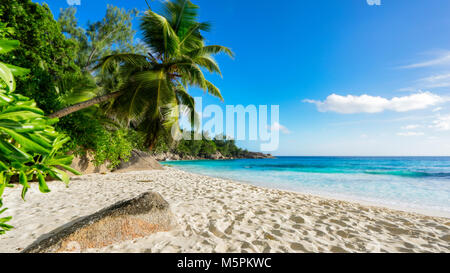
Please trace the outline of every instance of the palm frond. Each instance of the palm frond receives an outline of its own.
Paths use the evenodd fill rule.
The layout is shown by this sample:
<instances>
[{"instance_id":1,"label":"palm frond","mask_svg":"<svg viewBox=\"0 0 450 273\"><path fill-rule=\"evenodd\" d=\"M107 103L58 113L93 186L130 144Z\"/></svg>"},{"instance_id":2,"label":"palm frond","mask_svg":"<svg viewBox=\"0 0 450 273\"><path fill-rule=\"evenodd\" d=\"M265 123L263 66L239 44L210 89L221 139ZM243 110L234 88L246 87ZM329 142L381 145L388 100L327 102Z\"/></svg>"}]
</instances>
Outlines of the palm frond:
<instances>
[{"instance_id":1,"label":"palm frond","mask_svg":"<svg viewBox=\"0 0 450 273\"><path fill-rule=\"evenodd\" d=\"M177 35L170 24L166 18L151 11L147 11L142 19L141 24L141 28L143 31L143 39L147 44L153 52L157 52L162 55L167 59L169 55L170 56L178 54L179 48L179 40Z\"/></svg>"},{"instance_id":2,"label":"palm frond","mask_svg":"<svg viewBox=\"0 0 450 273\"><path fill-rule=\"evenodd\" d=\"M182 37L190 27L197 22L198 12L199 7L188 0L175 0L173 1L166 1L164 4L164 15L170 23L172 27L178 36Z\"/></svg>"},{"instance_id":3,"label":"palm frond","mask_svg":"<svg viewBox=\"0 0 450 273\"><path fill-rule=\"evenodd\" d=\"M108 71L112 71L119 65L123 63L129 64L138 67L148 67L149 65L148 61L146 56L138 54L124 53L118 53L120 54L115 54L107 56L99 60L97 64L94 68L95 69L102 68L102 72Z\"/></svg>"},{"instance_id":4,"label":"palm frond","mask_svg":"<svg viewBox=\"0 0 450 273\"><path fill-rule=\"evenodd\" d=\"M221 53L224 53L228 55L233 58L234 58L234 54L230 48L224 46L216 45L211 45L209 46L204 46L204 47L193 50L191 52L187 53L187 55L193 58L198 57L196 56L213 55Z\"/></svg>"},{"instance_id":5,"label":"palm frond","mask_svg":"<svg viewBox=\"0 0 450 273\"><path fill-rule=\"evenodd\" d=\"M194 58L194 62L201 67L202 67L213 73L217 73L222 76L222 74L218 64L217 63L212 57L208 56L201 56Z\"/></svg>"},{"instance_id":6,"label":"palm frond","mask_svg":"<svg viewBox=\"0 0 450 273\"><path fill-rule=\"evenodd\" d=\"M200 118L198 114L195 110L195 101L193 97L189 95L185 88L181 85L179 85L176 90L177 100L179 105L181 106L185 106L189 112L190 116L191 125L192 129L195 127L195 122L196 118Z\"/></svg>"},{"instance_id":7,"label":"palm frond","mask_svg":"<svg viewBox=\"0 0 450 273\"><path fill-rule=\"evenodd\" d=\"M208 93L218 98L222 101L224 101L224 99L221 94L220 90L210 82L206 80L206 84Z\"/></svg>"},{"instance_id":8,"label":"palm frond","mask_svg":"<svg viewBox=\"0 0 450 273\"><path fill-rule=\"evenodd\" d=\"M199 47L203 46L203 40L204 40L200 32L201 31L209 31L210 27L210 23L196 23L192 25L182 37L180 37L180 48L181 46L183 52L187 52Z\"/></svg>"},{"instance_id":9,"label":"palm frond","mask_svg":"<svg viewBox=\"0 0 450 273\"><path fill-rule=\"evenodd\" d=\"M111 106L110 111L116 113L116 119L122 120L126 120L127 123L132 122L136 125L146 118L145 115L151 110L157 109L161 89L167 88L165 82L166 82L165 73L160 73L163 71L154 71L150 70L148 71L138 72L131 76L130 79L121 89L125 91L123 95L116 99L113 105Z\"/></svg>"}]
</instances>

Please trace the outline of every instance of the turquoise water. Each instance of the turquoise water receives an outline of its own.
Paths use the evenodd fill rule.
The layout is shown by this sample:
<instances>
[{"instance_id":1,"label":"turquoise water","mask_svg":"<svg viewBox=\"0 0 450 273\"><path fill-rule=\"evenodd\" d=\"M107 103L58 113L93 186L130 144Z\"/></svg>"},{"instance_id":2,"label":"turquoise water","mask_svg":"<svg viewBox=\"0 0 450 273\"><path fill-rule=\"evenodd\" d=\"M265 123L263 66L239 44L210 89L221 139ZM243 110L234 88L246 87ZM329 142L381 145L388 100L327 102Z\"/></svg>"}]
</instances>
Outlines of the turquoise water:
<instances>
[{"instance_id":1,"label":"turquoise water","mask_svg":"<svg viewBox=\"0 0 450 273\"><path fill-rule=\"evenodd\" d=\"M173 161L163 163L188 171L200 174L242 181L254 185L342 199L436 215L450 217L450 157L280 157L276 159L211 161Z\"/></svg>"}]
</instances>

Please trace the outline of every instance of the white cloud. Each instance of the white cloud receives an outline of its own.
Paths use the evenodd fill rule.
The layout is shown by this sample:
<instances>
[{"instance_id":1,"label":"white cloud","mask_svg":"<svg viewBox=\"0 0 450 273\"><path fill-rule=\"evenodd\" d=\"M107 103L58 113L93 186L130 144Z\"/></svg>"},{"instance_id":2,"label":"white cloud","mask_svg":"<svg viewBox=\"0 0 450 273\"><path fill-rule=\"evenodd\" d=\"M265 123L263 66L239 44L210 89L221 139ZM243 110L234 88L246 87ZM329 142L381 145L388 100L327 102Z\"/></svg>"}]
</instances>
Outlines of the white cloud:
<instances>
[{"instance_id":1,"label":"white cloud","mask_svg":"<svg viewBox=\"0 0 450 273\"><path fill-rule=\"evenodd\" d=\"M328 96L325 101L308 100L304 100L304 102L315 104L320 112L335 112L344 114L363 113L379 113L388 110L399 112L406 112L408 111L425 109L431 106L433 106L446 101L445 99L435 94L428 92L422 92L401 97L395 97L391 99L387 99L379 96L372 96L368 95L354 96L352 95L342 96L335 94Z\"/></svg>"},{"instance_id":2,"label":"white cloud","mask_svg":"<svg viewBox=\"0 0 450 273\"><path fill-rule=\"evenodd\" d=\"M414 132L410 131L412 132L401 132L396 134L399 136L405 136L409 137L412 136L422 136L425 134L422 132Z\"/></svg>"},{"instance_id":3,"label":"white cloud","mask_svg":"<svg viewBox=\"0 0 450 273\"><path fill-rule=\"evenodd\" d=\"M402 68L409 69L413 68L432 67L430 66L443 65L450 64L450 51L443 51L439 53L438 56L430 60L416 63L399 67Z\"/></svg>"},{"instance_id":4,"label":"white cloud","mask_svg":"<svg viewBox=\"0 0 450 273\"><path fill-rule=\"evenodd\" d=\"M434 122L433 120L433 124L431 127L441 131L449 131L450 129L450 115L446 115L448 116L438 116L436 120Z\"/></svg>"},{"instance_id":5,"label":"white cloud","mask_svg":"<svg viewBox=\"0 0 450 273\"><path fill-rule=\"evenodd\" d=\"M438 107L434 109L433 108L432 112L438 112L442 110L444 108L440 107Z\"/></svg>"},{"instance_id":6,"label":"white cloud","mask_svg":"<svg viewBox=\"0 0 450 273\"><path fill-rule=\"evenodd\" d=\"M67 4L71 6L75 5L79 5L77 6L81 5L81 0L67 0Z\"/></svg>"},{"instance_id":7,"label":"white cloud","mask_svg":"<svg viewBox=\"0 0 450 273\"><path fill-rule=\"evenodd\" d=\"M291 133L286 127L282 125L277 122L273 123L270 127L270 130L275 131L280 131L285 134L289 134Z\"/></svg>"},{"instance_id":8,"label":"white cloud","mask_svg":"<svg viewBox=\"0 0 450 273\"><path fill-rule=\"evenodd\" d=\"M420 125L414 124L410 125L409 125L401 127L401 129L406 130L411 130L416 129L420 127Z\"/></svg>"},{"instance_id":9,"label":"white cloud","mask_svg":"<svg viewBox=\"0 0 450 273\"><path fill-rule=\"evenodd\" d=\"M435 88L450 87L450 73L445 73L447 74L443 74L435 75L423 78L418 80L418 87L428 89Z\"/></svg>"}]
</instances>

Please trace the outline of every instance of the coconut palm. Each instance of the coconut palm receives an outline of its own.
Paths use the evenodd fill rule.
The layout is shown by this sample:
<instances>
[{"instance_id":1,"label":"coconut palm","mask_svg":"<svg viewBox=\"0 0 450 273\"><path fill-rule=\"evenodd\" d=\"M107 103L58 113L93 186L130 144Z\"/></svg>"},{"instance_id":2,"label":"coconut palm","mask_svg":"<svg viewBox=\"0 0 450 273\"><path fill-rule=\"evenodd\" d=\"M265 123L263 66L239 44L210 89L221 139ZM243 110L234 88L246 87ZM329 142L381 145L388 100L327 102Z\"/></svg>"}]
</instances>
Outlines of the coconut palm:
<instances>
[{"instance_id":1,"label":"coconut palm","mask_svg":"<svg viewBox=\"0 0 450 273\"><path fill-rule=\"evenodd\" d=\"M229 48L218 45L205 45L202 31L209 31L210 24L198 22L198 7L188 0L165 1L162 16L149 9L145 13L141 20L141 29L143 33L143 40L150 51L145 55L124 53L107 56L98 61L97 68L101 68L101 74L118 73L124 80L117 90L61 110L53 114L52 117L61 117L101 102L110 101L106 106L107 113L119 120L123 120L134 127L144 131L148 134L147 141L149 145L154 141L158 131L164 127L168 128L178 124L179 112L179 106L184 105L193 111L194 107L194 99L187 93L188 87L199 87L210 94L223 100L220 90L205 78L203 70L222 75L220 69L212 55L223 53L233 56L232 52Z\"/></svg>"}]
</instances>

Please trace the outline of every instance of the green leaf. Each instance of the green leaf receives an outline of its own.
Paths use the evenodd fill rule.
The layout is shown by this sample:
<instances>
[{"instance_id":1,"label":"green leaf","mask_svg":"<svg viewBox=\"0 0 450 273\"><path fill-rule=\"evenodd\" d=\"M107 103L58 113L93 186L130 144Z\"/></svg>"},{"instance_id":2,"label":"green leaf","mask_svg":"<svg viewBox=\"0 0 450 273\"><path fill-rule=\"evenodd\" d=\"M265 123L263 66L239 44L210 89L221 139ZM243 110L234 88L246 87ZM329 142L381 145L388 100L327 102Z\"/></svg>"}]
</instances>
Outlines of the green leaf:
<instances>
[{"instance_id":1,"label":"green leaf","mask_svg":"<svg viewBox=\"0 0 450 273\"><path fill-rule=\"evenodd\" d=\"M56 179L58 179L63 182L67 185L69 184L70 180L70 179L67 173L55 167L52 167L51 169Z\"/></svg>"},{"instance_id":2,"label":"green leaf","mask_svg":"<svg viewBox=\"0 0 450 273\"><path fill-rule=\"evenodd\" d=\"M10 92L14 91L15 89L15 83L13 75L11 71L4 63L0 62L0 79L1 79L5 82L8 87Z\"/></svg>"},{"instance_id":3,"label":"green leaf","mask_svg":"<svg viewBox=\"0 0 450 273\"><path fill-rule=\"evenodd\" d=\"M8 170L8 168L1 160L0 163L0 173L1 171L0 176L0 183L2 182L3 176L2 177L3 173L1 172ZM1 193L0 195L1 197Z\"/></svg>"},{"instance_id":4,"label":"green leaf","mask_svg":"<svg viewBox=\"0 0 450 273\"><path fill-rule=\"evenodd\" d=\"M25 198L26 194L28 190L28 187L23 187L22 189L21 198L25 201L26 201Z\"/></svg>"},{"instance_id":5,"label":"green leaf","mask_svg":"<svg viewBox=\"0 0 450 273\"><path fill-rule=\"evenodd\" d=\"M17 40L0 40L0 54L4 54L9 52L17 48L20 44L21 43Z\"/></svg>"},{"instance_id":6,"label":"green leaf","mask_svg":"<svg viewBox=\"0 0 450 273\"><path fill-rule=\"evenodd\" d=\"M20 67L9 64L5 64L10 70L14 76L19 77L28 75L30 72L30 70L25 68Z\"/></svg>"},{"instance_id":7,"label":"green leaf","mask_svg":"<svg viewBox=\"0 0 450 273\"><path fill-rule=\"evenodd\" d=\"M10 160L27 161L29 161L33 159L33 157L27 153L21 150L2 139L0 139L0 151L9 157Z\"/></svg>"},{"instance_id":8,"label":"green leaf","mask_svg":"<svg viewBox=\"0 0 450 273\"><path fill-rule=\"evenodd\" d=\"M10 217L0 218L0 223L2 224L11 220L12 219L11 215ZM5 210L0 211L0 213L2 213L8 209L3 209Z\"/></svg>"},{"instance_id":9,"label":"green leaf","mask_svg":"<svg viewBox=\"0 0 450 273\"><path fill-rule=\"evenodd\" d=\"M78 171L74 169L69 166L62 164L60 164L58 165L65 169L71 172L76 175L81 175L83 174Z\"/></svg>"},{"instance_id":10,"label":"green leaf","mask_svg":"<svg viewBox=\"0 0 450 273\"><path fill-rule=\"evenodd\" d=\"M12 130L8 129L4 127L0 127L3 131L12 137L16 141L21 145L28 151L31 151L36 153L47 154L50 152L48 149L46 149L40 145L26 137Z\"/></svg>"},{"instance_id":11,"label":"green leaf","mask_svg":"<svg viewBox=\"0 0 450 273\"><path fill-rule=\"evenodd\" d=\"M18 111L8 112L0 114L0 120L3 119L8 119L16 121L30 120L31 119L42 118L44 117L40 114L33 112L26 110L28 111Z\"/></svg>"},{"instance_id":12,"label":"green leaf","mask_svg":"<svg viewBox=\"0 0 450 273\"><path fill-rule=\"evenodd\" d=\"M50 190L47 185L44 177L41 172L37 172L37 175L39 183L39 190L43 193L49 193L50 191Z\"/></svg>"},{"instance_id":13,"label":"green leaf","mask_svg":"<svg viewBox=\"0 0 450 273\"><path fill-rule=\"evenodd\" d=\"M3 182L4 178L3 176L4 176L3 172L1 173L0 174L0 208L2 204L1 201L1 197L3 194L4 190L6 186L6 184L4 180Z\"/></svg>"},{"instance_id":14,"label":"green leaf","mask_svg":"<svg viewBox=\"0 0 450 273\"><path fill-rule=\"evenodd\" d=\"M12 229L13 228L15 227L6 224L0 223L0 228L1 228L7 231ZM13 218L11 217L8 217L0 219L1 220L5 219L6 221L4 222L7 222L11 220Z\"/></svg>"},{"instance_id":15,"label":"green leaf","mask_svg":"<svg viewBox=\"0 0 450 273\"><path fill-rule=\"evenodd\" d=\"M29 187L30 189L26 175L23 171L20 171L19 176L19 183L23 186L22 193L22 198L25 202L25 196L28 190Z\"/></svg>"},{"instance_id":16,"label":"green leaf","mask_svg":"<svg viewBox=\"0 0 450 273\"><path fill-rule=\"evenodd\" d=\"M42 116L45 114L43 110L40 109L35 106L17 105L19 106L11 106L6 109L3 112L2 110L2 114L5 113L17 112L21 111L25 111L34 113Z\"/></svg>"}]
</instances>

